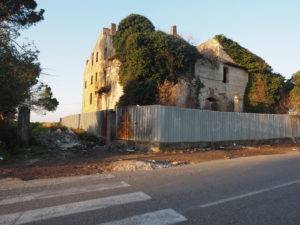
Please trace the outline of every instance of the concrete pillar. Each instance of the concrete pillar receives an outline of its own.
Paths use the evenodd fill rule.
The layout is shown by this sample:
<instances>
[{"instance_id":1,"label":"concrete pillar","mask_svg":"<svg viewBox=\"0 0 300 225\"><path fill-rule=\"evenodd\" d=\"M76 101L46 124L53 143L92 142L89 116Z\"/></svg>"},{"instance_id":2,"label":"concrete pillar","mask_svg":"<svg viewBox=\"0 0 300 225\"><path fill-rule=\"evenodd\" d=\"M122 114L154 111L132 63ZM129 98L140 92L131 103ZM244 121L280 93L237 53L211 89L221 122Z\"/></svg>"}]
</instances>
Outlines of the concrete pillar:
<instances>
[{"instance_id":1,"label":"concrete pillar","mask_svg":"<svg viewBox=\"0 0 300 225\"><path fill-rule=\"evenodd\" d=\"M176 25L172 25L174 26L171 26L170 31L170 35L172 35L176 36L177 34L177 29Z\"/></svg>"},{"instance_id":2,"label":"concrete pillar","mask_svg":"<svg viewBox=\"0 0 300 225\"><path fill-rule=\"evenodd\" d=\"M239 97L238 96L234 96L234 112L239 112Z\"/></svg>"},{"instance_id":3,"label":"concrete pillar","mask_svg":"<svg viewBox=\"0 0 300 225\"><path fill-rule=\"evenodd\" d=\"M29 132L30 114L30 109L26 106L20 106L18 109L18 137L22 145L27 146L25 147L29 146L30 132Z\"/></svg>"}]
</instances>

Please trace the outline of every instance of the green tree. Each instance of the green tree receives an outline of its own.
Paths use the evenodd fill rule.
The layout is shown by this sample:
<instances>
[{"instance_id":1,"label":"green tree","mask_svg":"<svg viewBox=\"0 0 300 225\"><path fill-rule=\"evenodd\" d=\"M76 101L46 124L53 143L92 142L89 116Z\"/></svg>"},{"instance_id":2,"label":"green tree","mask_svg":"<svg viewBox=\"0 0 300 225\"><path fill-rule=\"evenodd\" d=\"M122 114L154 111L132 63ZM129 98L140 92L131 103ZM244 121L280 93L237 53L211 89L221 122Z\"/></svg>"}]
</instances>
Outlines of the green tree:
<instances>
[{"instance_id":1,"label":"green tree","mask_svg":"<svg viewBox=\"0 0 300 225\"><path fill-rule=\"evenodd\" d=\"M33 109L43 109L51 111L55 110L59 102L52 96L51 88L48 86L39 82L39 77L42 71L38 60L38 51L35 50L32 45L21 46L16 42L16 38L19 37L19 30L23 29L35 24L43 19L44 10L36 10L37 6L36 2L33 0L0 0L0 73L0 117L7 118L16 113L16 108L20 105L26 105Z\"/></svg>"},{"instance_id":2,"label":"green tree","mask_svg":"<svg viewBox=\"0 0 300 225\"><path fill-rule=\"evenodd\" d=\"M166 80L177 82L180 77L187 74L192 74L194 65L197 58L201 57L196 48L178 37L172 36L160 31L155 31L151 22L143 16L131 14L120 22L114 41L114 46L116 50L116 56L122 62L119 74L121 83L124 87L124 94L121 98L119 104L122 105L133 105L137 104L141 105L157 103L158 85Z\"/></svg>"},{"instance_id":3,"label":"green tree","mask_svg":"<svg viewBox=\"0 0 300 225\"><path fill-rule=\"evenodd\" d=\"M289 111L299 113L300 111L300 71L299 71L294 74L293 73L292 79L291 79L293 83L293 87L289 93L288 105Z\"/></svg>"}]
</instances>

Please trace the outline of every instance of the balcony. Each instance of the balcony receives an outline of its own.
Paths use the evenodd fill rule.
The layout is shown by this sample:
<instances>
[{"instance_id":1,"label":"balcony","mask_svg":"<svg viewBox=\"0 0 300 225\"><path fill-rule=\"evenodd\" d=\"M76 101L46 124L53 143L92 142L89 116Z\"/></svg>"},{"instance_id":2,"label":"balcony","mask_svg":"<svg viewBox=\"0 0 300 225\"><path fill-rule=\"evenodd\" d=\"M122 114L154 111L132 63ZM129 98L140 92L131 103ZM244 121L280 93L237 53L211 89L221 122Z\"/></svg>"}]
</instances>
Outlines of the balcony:
<instances>
[{"instance_id":1,"label":"balcony","mask_svg":"<svg viewBox=\"0 0 300 225\"><path fill-rule=\"evenodd\" d=\"M106 93L110 92L111 88L111 87L110 83L109 85L102 85L99 89L98 88L96 92L100 94L105 93Z\"/></svg>"}]
</instances>

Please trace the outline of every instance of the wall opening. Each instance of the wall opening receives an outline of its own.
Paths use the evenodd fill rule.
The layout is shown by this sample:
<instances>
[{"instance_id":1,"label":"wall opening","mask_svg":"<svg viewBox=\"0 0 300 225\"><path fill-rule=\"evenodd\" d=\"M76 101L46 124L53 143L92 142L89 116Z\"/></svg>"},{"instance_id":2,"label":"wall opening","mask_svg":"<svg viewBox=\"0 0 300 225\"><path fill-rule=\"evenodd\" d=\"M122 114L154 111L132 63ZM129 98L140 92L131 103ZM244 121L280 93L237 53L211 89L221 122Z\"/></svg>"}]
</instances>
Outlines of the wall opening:
<instances>
[{"instance_id":1,"label":"wall opening","mask_svg":"<svg viewBox=\"0 0 300 225\"><path fill-rule=\"evenodd\" d=\"M91 84L93 84L93 74L91 77Z\"/></svg>"},{"instance_id":2,"label":"wall opening","mask_svg":"<svg viewBox=\"0 0 300 225\"><path fill-rule=\"evenodd\" d=\"M95 81L99 80L98 79L98 73L96 71L95 77Z\"/></svg>"},{"instance_id":3,"label":"wall opening","mask_svg":"<svg viewBox=\"0 0 300 225\"><path fill-rule=\"evenodd\" d=\"M223 67L223 78L222 82L224 83L228 83L228 68L227 67Z\"/></svg>"},{"instance_id":4,"label":"wall opening","mask_svg":"<svg viewBox=\"0 0 300 225\"><path fill-rule=\"evenodd\" d=\"M211 97L207 98L208 101L210 106L209 107L210 110L217 111L219 110L219 106L217 102L218 100L213 97Z\"/></svg>"},{"instance_id":5,"label":"wall opening","mask_svg":"<svg viewBox=\"0 0 300 225\"><path fill-rule=\"evenodd\" d=\"M106 70L104 70L103 75L103 85L106 85L106 78L107 74Z\"/></svg>"},{"instance_id":6,"label":"wall opening","mask_svg":"<svg viewBox=\"0 0 300 225\"><path fill-rule=\"evenodd\" d=\"M108 58L107 57L107 47L105 47L104 50L104 59Z\"/></svg>"},{"instance_id":7,"label":"wall opening","mask_svg":"<svg viewBox=\"0 0 300 225\"><path fill-rule=\"evenodd\" d=\"M98 51L96 54L96 62L98 62Z\"/></svg>"},{"instance_id":8,"label":"wall opening","mask_svg":"<svg viewBox=\"0 0 300 225\"><path fill-rule=\"evenodd\" d=\"M90 93L90 104L92 104L92 93Z\"/></svg>"}]
</instances>

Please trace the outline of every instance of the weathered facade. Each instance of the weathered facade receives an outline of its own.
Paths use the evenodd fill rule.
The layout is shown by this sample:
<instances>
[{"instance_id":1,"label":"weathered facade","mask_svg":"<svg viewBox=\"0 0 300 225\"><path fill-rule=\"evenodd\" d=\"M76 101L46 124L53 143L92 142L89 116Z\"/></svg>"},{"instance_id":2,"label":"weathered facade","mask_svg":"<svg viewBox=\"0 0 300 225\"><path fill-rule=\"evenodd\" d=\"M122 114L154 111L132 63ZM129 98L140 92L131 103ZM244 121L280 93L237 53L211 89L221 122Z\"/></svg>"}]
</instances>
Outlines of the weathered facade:
<instances>
[{"instance_id":1,"label":"weathered facade","mask_svg":"<svg viewBox=\"0 0 300 225\"><path fill-rule=\"evenodd\" d=\"M106 28L103 28L94 48L89 58L86 62L86 66L84 74L83 87L83 91L82 112L92 112L109 109L114 109L114 108L120 97L123 93L123 89L119 83L119 78L118 74L119 72L120 62L114 58L114 54L113 41L112 43L113 36L116 32L116 25L112 23L110 29Z\"/></svg>"},{"instance_id":2,"label":"weathered facade","mask_svg":"<svg viewBox=\"0 0 300 225\"><path fill-rule=\"evenodd\" d=\"M183 107L196 107L203 109L222 111L230 111L243 112L243 98L248 80L248 73L246 69L236 64L225 52L217 40L212 39L196 47L198 51L208 57L213 57L216 63L211 63L211 60L207 60L206 58L200 59L196 62L193 79L187 79L191 84L184 82L180 85L180 94L176 102L176 106ZM104 27L89 58L86 63L86 68L84 74L82 112L92 112L109 109L114 109L119 99L123 94L123 89L119 82L119 74L120 62L114 58L114 52L112 38L116 31L116 27L113 23L110 29ZM199 78L205 87L201 89L199 93L195 96L194 86L192 84L197 78ZM176 26L171 26L170 34L181 38L177 33ZM197 103L189 104L189 100Z\"/></svg>"},{"instance_id":3,"label":"weathered facade","mask_svg":"<svg viewBox=\"0 0 300 225\"><path fill-rule=\"evenodd\" d=\"M215 58L217 63L213 64L209 63L205 60L198 60L195 65L195 77L199 77L201 81L205 86L201 91L198 97L199 99L199 104L201 109L206 109L219 111L238 112L243 112L243 99L248 80L248 71L244 67L237 65L223 49L217 40L212 39L196 47L198 51L209 57Z\"/></svg>"}]
</instances>

